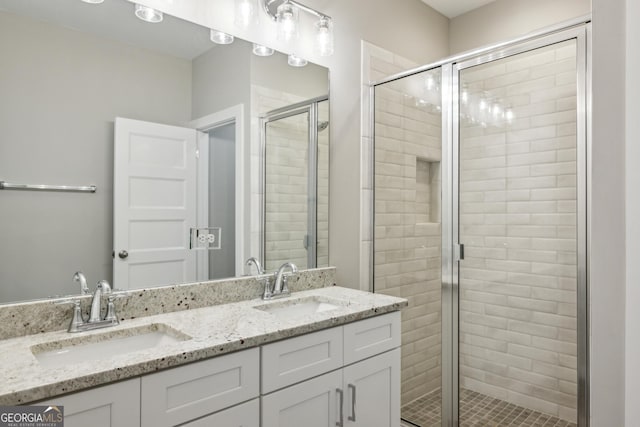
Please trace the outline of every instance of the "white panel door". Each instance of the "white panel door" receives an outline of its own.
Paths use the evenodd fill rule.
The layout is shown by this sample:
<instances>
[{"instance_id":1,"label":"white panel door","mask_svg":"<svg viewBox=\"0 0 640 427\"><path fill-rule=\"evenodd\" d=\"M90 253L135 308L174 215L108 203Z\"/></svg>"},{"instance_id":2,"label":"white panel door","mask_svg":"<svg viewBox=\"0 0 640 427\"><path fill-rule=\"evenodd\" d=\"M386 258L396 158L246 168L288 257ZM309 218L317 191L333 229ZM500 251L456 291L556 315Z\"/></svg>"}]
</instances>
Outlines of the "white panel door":
<instances>
[{"instance_id":1,"label":"white panel door","mask_svg":"<svg viewBox=\"0 0 640 427\"><path fill-rule=\"evenodd\" d=\"M400 348L394 350L344 368L344 409L345 426L358 427L399 427L400 423Z\"/></svg>"},{"instance_id":2,"label":"white panel door","mask_svg":"<svg viewBox=\"0 0 640 427\"><path fill-rule=\"evenodd\" d=\"M340 406L338 389L342 386L342 370L338 370L284 389L262 397L262 427L335 427L339 417L338 409Z\"/></svg>"},{"instance_id":3,"label":"white panel door","mask_svg":"<svg viewBox=\"0 0 640 427\"><path fill-rule=\"evenodd\" d=\"M197 130L122 118L115 118L114 193L114 286L120 289L132 289L176 283L196 281L196 260L193 251L189 250L189 231L196 223L196 150Z\"/></svg>"},{"instance_id":4,"label":"white panel door","mask_svg":"<svg viewBox=\"0 0 640 427\"><path fill-rule=\"evenodd\" d=\"M75 393L60 397L56 397L34 404L41 405L64 406L64 426L69 427L140 427L140 378L133 379L95 388L90 390Z\"/></svg>"}]
</instances>

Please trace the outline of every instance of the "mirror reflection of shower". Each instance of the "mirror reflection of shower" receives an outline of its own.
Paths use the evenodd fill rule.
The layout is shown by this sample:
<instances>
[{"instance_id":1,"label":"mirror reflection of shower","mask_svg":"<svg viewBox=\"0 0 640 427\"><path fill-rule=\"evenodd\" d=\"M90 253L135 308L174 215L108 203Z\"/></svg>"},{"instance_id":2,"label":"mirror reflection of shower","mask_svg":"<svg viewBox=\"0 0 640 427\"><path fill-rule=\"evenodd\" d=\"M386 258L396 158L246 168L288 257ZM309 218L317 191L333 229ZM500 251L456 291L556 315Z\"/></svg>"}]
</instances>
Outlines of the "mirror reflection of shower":
<instances>
[{"instance_id":1,"label":"mirror reflection of shower","mask_svg":"<svg viewBox=\"0 0 640 427\"><path fill-rule=\"evenodd\" d=\"M269 112L261 118L262 163L263 171L263 201L262 223L263 227L262 258L266 270L273 269L284 262L293 262L301 268L312 268L328 265L328 189L329 109L327 97L323 96L286 106Z\"/></svg>"}]
</instances>

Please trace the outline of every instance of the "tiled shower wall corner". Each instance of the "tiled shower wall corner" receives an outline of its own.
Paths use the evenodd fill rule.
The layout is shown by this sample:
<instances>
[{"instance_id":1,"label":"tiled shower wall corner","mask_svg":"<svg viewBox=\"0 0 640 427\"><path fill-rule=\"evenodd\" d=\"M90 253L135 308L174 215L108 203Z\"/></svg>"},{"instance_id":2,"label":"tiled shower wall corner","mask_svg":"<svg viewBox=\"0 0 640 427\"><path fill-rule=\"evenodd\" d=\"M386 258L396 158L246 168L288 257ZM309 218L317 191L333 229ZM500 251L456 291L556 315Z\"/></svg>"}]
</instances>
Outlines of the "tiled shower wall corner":
<instances>
[{"instance_id":1,"label":"tiled shower wall corner","mask_svg":"<svg viewBox=\"0 0 640 427\"><path fill-rule=\"evenodd\" d=\"M576 323L576 246L576 75L575 42L571 41L463 71L461 80L470 93L482 94L512 105L516 120L509 128L484 127L461 120L460 237L465 246L465 259L461 265L460 322L460 382L462 387L572 421L576 420Z\"/></svg>"},{"instance_id":2,"label":"tiled shower wall corner","mask_svg":"<svg viewBox=\"0 0 640 427\"><path fill-rule=\"evenodd\" d=\"M265 269L272 270L278 268L282 263L290 261L302 268L307 267L307 252L304 247L303 240L307 232L308 193L307 189L308 159L308 116L304 114L273 122L269 126L268 142L270 149L267 157L266 184L269 194L265 208L268 213L265 234L267 244L265 256ZM318 133L318 198L317 221L318 244L317 249L317 266L328 266L328 182L329 128ZM267 112L303 101L301 97L253 84L251 88L252 129L259 129L259 117ZM252 167L259 167L260 134L256 132L252 135ZM328 102L321 102L318 115L321 120L329 120ZM261 190L258 182L252 182L252 197L259 197ZM252 229L259 228L259 212L253 212ZM259 233L252 233L252 248L258 248Z\"/></svg>"},{"instance_id":3,"label":"tiled shower wall corner","mask_svg":"<svg viewBox=\"0 0 640 427\"><path fill-rule=\"evenodd\" d=\"M402 312L402 402L406 403L440 387L441 321L441 263L440 187L439 166L441 158L441 114L416 106L415 99L406 96L400 91L391 87L381 86L376 89L375 130L375 222L374 283L376 292L404 297L409 300L409 307ZM370 63L373 74L389 74L399 71L399 67L372 56Z\"/></svg>"}]
</instances>

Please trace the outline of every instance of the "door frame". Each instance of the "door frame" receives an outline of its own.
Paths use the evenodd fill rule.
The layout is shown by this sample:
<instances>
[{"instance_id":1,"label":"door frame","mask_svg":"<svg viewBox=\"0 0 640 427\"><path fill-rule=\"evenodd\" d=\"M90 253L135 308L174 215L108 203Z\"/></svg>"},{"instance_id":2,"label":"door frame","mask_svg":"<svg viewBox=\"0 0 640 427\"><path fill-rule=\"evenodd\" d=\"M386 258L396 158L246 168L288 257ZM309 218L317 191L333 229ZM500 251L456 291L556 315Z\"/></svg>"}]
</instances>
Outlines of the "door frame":
<instances>
[{"instance_id":1,"label":"door frame","mask_svg":"<svg viewBox=\"0 0 640 427\"><path fill-rule=\"evenodd\" d=\"M246 214L247 198L246 182L250 182L250 179L245 179L245 173L249 171L245 166L246 162L245 153L245 128L244 103L236 105L189 122L187 126L206 134L210 131L219 127L234 124L235 132L235 215L236 219L235 226L235 275L240 276L244 274L244 261L250 256L245 252L249 245L245 239L250 235L244 231L249 225ZM199 136L198 140L197 205L197 227L208 227L208 204L204 202L208 200L208 187L201 184L208 181L208 136L206 145ZM198 280L202 277L208 264L208 257L199 255L197 266Z\"/></svg>"},{"instance_id":2,"label":"door frame","mask_svg":"<svg viewBox=\"0 0 640 427\"><path fill-rule=\"evenodd\" d=\"M459 153L458 88L459 72L463 69L501 59L553 44L576 39L577 81L577 225L577 374L578 396L577 418L579 427L588 427L590 422L589 339L589 284L591 209L591 122L591 15L586 15L515 39L451 57L376 81L370 85L370 134L375 136L375 88L380 85L441 67L442 71L442 195L442 365L442 427L459 426L459 350L458 346L459 280L459 222L457 197L459 192ZM373 260L375 241L374 237L369 258L370 290L375 292ZM371 155L369 170L371 182L375 181L375 156ZM370 211L371 219L371 235L375 236L375 212L373 207ZM370 149L375 151L375 143Z\"/></svg>"}]
</instances>

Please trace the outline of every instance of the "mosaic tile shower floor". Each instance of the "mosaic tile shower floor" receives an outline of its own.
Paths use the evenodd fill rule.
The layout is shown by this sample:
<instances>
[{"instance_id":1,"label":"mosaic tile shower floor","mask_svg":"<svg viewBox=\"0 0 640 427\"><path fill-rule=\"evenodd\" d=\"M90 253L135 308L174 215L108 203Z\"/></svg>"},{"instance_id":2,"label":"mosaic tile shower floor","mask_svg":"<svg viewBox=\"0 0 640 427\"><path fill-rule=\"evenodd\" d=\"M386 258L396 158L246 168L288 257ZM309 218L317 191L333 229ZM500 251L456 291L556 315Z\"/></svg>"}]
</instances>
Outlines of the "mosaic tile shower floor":
<instances>
[{"instance_id":1,"label":"mosaic tile shower floor","mask_svg":"<svg viewBox=\"0 0 640 427\"><path fill-rule=\"evenodd\" d=\"M576 424L559 418L529 409L462 388L460 394L460 427L514 427L518 426L527 427L576 427ZM402 408L402 419L411 423L402 423L403 427L411 427L415 425L422 427L435 427L441 425L440 389L424 396L409 403Z\"/></svg>"}]
</instances>

